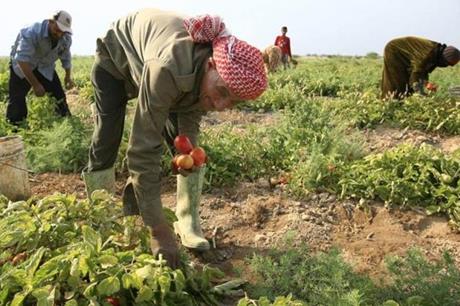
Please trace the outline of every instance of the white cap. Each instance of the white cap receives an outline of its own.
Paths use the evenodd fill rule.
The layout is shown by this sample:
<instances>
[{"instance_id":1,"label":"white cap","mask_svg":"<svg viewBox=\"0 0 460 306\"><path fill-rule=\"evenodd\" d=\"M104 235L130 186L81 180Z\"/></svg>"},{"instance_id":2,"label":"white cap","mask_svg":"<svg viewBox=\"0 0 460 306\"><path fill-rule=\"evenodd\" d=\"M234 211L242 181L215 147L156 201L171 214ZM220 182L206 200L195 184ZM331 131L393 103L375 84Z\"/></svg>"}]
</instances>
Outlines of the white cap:
<instances>
[{"instance_id":1,"label":"white cap","mask_svg":"<svg viewBox=\"0 0 460 306\"><path fill-rule=\"evenodd\" d=\"M53 16L52 19L55 20L58 26L61 31L66 32L72 34L71 23L72 23L72 19L71 15L67 12L63 10L59 10L61 11L57 11Z\"/></svg>"}]
</instances>

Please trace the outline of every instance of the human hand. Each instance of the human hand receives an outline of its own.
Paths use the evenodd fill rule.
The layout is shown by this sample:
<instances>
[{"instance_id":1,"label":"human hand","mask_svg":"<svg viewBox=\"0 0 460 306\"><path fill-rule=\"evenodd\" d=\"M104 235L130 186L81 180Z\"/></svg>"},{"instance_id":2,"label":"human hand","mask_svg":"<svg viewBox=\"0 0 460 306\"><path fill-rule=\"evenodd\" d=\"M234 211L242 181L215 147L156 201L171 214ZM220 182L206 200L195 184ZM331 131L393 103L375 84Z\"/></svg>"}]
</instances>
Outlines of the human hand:
<instances>
[{"instance_id":1,"label":"human hand","mask_svg":"<svg viewBox=\"0 0 460 306\"><path fill-rule=\"evenodd\" d=\"M168 266L172 269L178 268L180 263L180 259L178 247L176 241L175 235L170 227L165 221L159 224L151 227L151 238L150 245L153 255L157 257L160 253L166 261Z\"/></svg>"},{"instance_id":2,"label":"human hand","mask_svg":"<svg viewBox=\"0 0 460 306\"><path fill-rule=\"evenodd\" d=\"M75 88L75 84L71 77L65 77L65 88L68 90L73 88L74 86Z\"/></svg>"},{"instance_id":3,"label":"human hand","mask_svg":"<svg viewBox=\"0 0 460 306\"><path fill-rule=\"evenodd\" d=\"M420 80L413 83L412 87L414 91L414 94L418 94L422 96L426 96L425 89L426 80L420 79Z\"/></svg>"},{"instance_id":4,"label":"human hand","mask_svg":"<svg viewBox=\"0 0 460 306\"><path fill-rule=\"evenodd\" d=\"M45 95L46 93L45 89L44 88L41 83L39 83L33 86L33 88L34 93L37 97L41 97Z\"/></svg>"}]
</instances>

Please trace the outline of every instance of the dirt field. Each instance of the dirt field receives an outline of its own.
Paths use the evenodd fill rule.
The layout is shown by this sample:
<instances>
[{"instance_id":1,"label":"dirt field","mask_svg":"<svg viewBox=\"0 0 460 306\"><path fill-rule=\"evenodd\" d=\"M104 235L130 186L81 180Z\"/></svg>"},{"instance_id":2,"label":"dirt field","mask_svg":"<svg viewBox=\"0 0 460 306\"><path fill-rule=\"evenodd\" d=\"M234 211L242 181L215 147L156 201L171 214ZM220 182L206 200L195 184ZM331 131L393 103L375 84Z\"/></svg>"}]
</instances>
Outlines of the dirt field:
<instances>
[{"instance_id":1,"label":"dirt field","mask_svg":"<svg viewBox=\"0 0 460 306\"><path fill-rule=\"evenodd\" d=\"M288 197L283 191L284 186L280 184L273 186L265 178L255 182L242 183L234 188L216 189L203 195L201 213L204 232L215 248L204 254L194 254L193 258L198 262L215 264L230 275L235 275L235 270L242 271L242 276L250 280L251 273L246 267L244 259L254 253L263 253L270 247L274 246L289 233L294 236L297 243L306 242L313 250L323 251L335 246L339 247L343 252L344 258L354 266L356 270L367 274L376 279L385 278L384 258L389 255L403 255L408 248L416 246L423 250L429 258L435 258L445 249L451 251L460 266L460 234L454 231L448 226L447 219L439 216L428 216L422 211L406 211L385 208L381 203L365 203L360 210L356 202L337 199L335 195L326 193L312 194L308 199L297 201ZM402 131L386 127L380 127L376 129L364 132L366 148L372 152L380 152L404 142L416 144L429 143L438 147L447 152L451 152L460 147L460 136L445 138L434 135L428 135L418 131ZM43 196L54 192L75 193L81 198L85 197L84 184L78 174L63 175L47 173L31 177L31 181L33 194ZM259 113L251 115L245 112L230 111L223 113L213 113L206 118L202 128L224 124L235 126L251 123L270 124L277 118L270 114ZM175 208L175 182L173 178L169 178L164 181L163 202L166 207ZM119 177L117 193L119 196L126 177Z\"/></svg>"}]
</instances>

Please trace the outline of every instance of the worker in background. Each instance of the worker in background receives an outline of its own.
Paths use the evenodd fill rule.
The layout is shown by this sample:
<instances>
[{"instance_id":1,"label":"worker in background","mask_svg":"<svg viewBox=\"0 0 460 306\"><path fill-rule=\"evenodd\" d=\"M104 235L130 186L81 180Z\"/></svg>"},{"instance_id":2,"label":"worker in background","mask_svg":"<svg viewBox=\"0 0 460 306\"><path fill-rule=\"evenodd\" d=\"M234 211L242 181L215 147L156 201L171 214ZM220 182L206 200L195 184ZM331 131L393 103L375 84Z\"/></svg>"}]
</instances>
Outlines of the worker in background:
<instances>
[{"instance_id":1,"label":"worker in background","mask_svg":"<svg viewBox=\"0 0 460 306\"><path fill-rule=\"evenodd\" d=\"M282 55L281 59L285 70L289 67L289 63L292 59L291 48L290 42L290 38L286 35L287 31L288 31L286 26L281 27L281 35L277 36L274 45L279 47L280 49L281 47Z\"/></svg>"},{"instance_id":2,"label":"worker in background","mask_svg":"<svg viewBox=\"0 0 460 306\"><path fill-rule=\"evenodd\" d=\"M436 88L430 83L428 83L429 75L433 70L439 67L455 66L460 61L460 52L457 48L423 38L408 36L394 39L387 43L384 50L384 64L381 85L381 95L382 99L391 98L401 99L416 92L425 95L425 88Z\"/></svg>"},{"instance_id":3,"label":"worker in background","mask_svg":"<svg viewBox=\"0 0 460 306\"><path fill-rule=\"evenodd\" d=\"M65 71L64 83L67 89L73 88L74 84L71 75L71 54L70 49L72 42L71 36L72 32L71 26L72 22L72 18L68 12L62 10L55 13L51 18L35 23L28 27L24 28L20 31L12 48L10 59L9 98L6 113L7 120L16 125L27 118L27 113L26 96L31 88L37 97L42 97L48 92L57 100L56 111L59 116L70 116L70 112L66 101L66 97L60 80L55 69L55 63L59 58Z\"/></svg>"}]
</instances>

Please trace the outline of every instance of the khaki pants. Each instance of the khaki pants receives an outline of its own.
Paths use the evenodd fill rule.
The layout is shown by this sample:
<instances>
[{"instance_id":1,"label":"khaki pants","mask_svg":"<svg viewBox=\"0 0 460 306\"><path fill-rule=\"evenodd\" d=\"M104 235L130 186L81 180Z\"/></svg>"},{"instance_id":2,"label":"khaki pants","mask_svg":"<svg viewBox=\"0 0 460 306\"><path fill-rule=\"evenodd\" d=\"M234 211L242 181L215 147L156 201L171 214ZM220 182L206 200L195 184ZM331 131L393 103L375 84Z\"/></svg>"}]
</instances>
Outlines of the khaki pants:
<instances>
[{"instance_id":1,"label":"khaki pants","mask_svg":"<svg viewBox=\"0 0 460 306\"><path fill-rule=\"evenodd\" d=\"M128 99L123 80L117 79L97 64L92 69L91 78L94 89L95 97L95 107L96 111L94 115L95 120L95 124L89 152L89 160L87 168L87 172L102 170L110 168L115 164L118 155L118 151L123 134L124 125L126 110ZM163 135L171 149L173 148L173 142L178 133L177 114L171 113L167 122Z\"/></svg>"}]
</instances>

